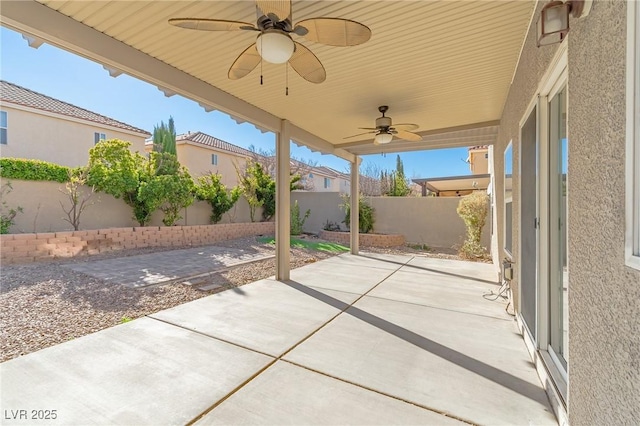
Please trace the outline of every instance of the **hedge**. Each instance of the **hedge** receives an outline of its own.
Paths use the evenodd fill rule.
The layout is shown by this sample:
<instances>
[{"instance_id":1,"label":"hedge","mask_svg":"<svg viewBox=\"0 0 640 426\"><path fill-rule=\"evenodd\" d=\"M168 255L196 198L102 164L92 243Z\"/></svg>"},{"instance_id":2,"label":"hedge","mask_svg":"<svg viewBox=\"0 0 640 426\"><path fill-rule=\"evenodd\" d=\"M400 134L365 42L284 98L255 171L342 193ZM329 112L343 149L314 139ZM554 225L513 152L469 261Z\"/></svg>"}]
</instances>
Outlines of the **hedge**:
<instances>
[{"instance_id":1,"label":"hedge","mask_svg":"<svg viewBox=\"0 0 640 426\"><path fill-rule=\"evenodd\" d=\"M0 158L0 177L23 180L44 181L67 182L69 179L69 173L76 170L69 167L64 166L39 160L12 158Z\"/></svg>"}]
</instances>

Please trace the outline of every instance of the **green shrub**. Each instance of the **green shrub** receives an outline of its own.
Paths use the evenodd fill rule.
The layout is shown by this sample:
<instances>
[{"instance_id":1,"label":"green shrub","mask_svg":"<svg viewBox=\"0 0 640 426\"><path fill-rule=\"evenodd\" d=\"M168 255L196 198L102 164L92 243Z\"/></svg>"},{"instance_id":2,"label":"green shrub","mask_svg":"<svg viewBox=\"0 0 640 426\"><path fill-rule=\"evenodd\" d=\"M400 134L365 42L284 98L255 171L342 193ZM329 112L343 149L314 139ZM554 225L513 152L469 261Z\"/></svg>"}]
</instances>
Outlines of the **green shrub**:
<instances>
[{"instance_id":1,"label":"green shrub","mask_svg":"<svg viewBox=\"0 0 640 426\"><path fill-rule=\"evenodd\" d=\"M0 177L7 178L24 180L45 181L52 181L64 183L68 181L71 172L75 170L68 167L39 160L15 158L0 158Z\"/></svg>"},{"instance_id":2,"label":"green shrub","mask_svg":"<svg viewBox=\"0 0 640 426\"><path fill-rule=\"evenodd\" d=\"M339 224L338 223L327 220L324 225L323 228L324 230L329 231L340 231L341 229Z\"/></svg>"},{"instance_id":3,"label":"green shrub","mask_svg":"<svg viewBox=\"0 0 640 426\"><path fill-rule=\"evenodd\" d=\"M373 231L374 225L374 212L375 210L361 194L359 196L359 233L367 233ZM350 198L345 195L342 206L345 211L345 220L343 221L349 229L350 225Z\"/></svg>"},{"instance_id":4,"label":"green shrub","mask_svg":"<svg viewBox=\"0 0 640 426\"><path fill-rule=\"evenodd\" d=\"M8 181L4 182L0 188L0 234L7 234L10 228L14 221L15 216L23 211L22 207L12 208L8 207L8 204L6 200L6 195L12 191L11 183Z\"/></svg>"},{"instance_id":5,"label":"green shrub","mask_svg":"<svg viewBox=\"0 0 640 426\"><path fill-rule=\"evenodd\" d=\"M480 243L482 232L488 212L489 203L489 199L485 191L477 191L460 199L457 209L457 213L463 220L467 228L467 237L460 249L459 254L462 258L469 259L474 259L485 258L487 255L485 248Z\"/></svg>"},{"instance_id":6,"label":"green shrub","mask_svg":"<svg viewBox=\"0 0 640 426\"><path fill-rule=\"evenodd\" d=\"M212 173L198 178L198 183L195 190L197 198L210 204L212 211L210 218L211 223L216 224L222 219L223 214L230 210L234 206L241 194L241 188L235 187L229 192L226 187L221 181L222 176L220 174Z\"/></svg>"},{"instance_id":7,"label":"green shrub","mask_svg":"<svg viewBox=\"0 0 640 426\"><path fill-rule=\"evenodd\" d=\"M300 210L297 199L291 207L290 233L292 235L298 235L302 234L304 224L310 215L311 212L309 208L301 219L300 214Z\"/></svg>"}]
</instances>

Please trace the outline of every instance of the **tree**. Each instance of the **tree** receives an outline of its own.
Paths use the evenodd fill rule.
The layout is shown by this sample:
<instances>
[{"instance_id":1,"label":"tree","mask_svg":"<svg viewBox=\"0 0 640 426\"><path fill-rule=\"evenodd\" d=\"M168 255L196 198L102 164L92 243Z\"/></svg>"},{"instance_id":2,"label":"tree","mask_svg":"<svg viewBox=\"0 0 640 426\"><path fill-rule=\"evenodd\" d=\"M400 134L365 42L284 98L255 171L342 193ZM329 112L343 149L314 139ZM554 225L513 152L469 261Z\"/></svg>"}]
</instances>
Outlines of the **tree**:
<instances>
[{"instance_id":1,"label":"tree","mask_svg":"<svg viewBox=\"0 0 640 426\"><path fill-rule=\"evenodd\" d=\"M146 160L140 155L129 150L130 143L122 140L112 139L99 143L89 150L89 161L87 169L88 174L87 183L98 191L104 192L118 198L122 198L125 203L132 207L135 218L142 227L147 223L153 210L143 201L138 199L138 191L142 182L148 179L148 169L145 164Z\"/></svg>"},{"instance_id":2,"label":"tree","mask_svg":"<svg viewBox=\"0 0 640 426\"><path fill-rule=\"evenodd\" d=\"M212 224L218 223L222 218L223 214L230 210L235 204L239 198L242 192L240 187L236 186L230 192L222 182L220 174L212 173L209 175L198 178L198 184L196 187L196 194L197 198L210 204L212 211L210 218Z\"/></svg>"},{"instance_id":3,"label":"tree","mask_svg":"<svg viewBox=\"0 0 640 426\"><path fill-rule=\"evenodd\" d=\"M359 185L360 193L367 196L377 196L381 195L381 176L382 170L379 165L369 161L362 163L360 168Z\"/></svg>"},{"instance_id":4,"label":"tree","mask_svg":"<svg viewBox=\"0 0 640 426\"><path fill-rule=\"evenodd\" d=\"M84 192L82 188L87 182L87 169L82 169L76 173L69 171L69 179L65 186L64 190L59 191L66 195L70 205L66 209L61 200L60 204L67 217L63 219L70 223L75 231L79 230L80 224L80 219L82 214L91 203L89 203L94 193L94 188L92 187L89 193Z\"/></svg>"},{"instance_id":5,"label":"tree","mask_svg":"<svg viewBox=\"0 0 640 426\"><path fill-rule=\"evenodd\" d=\"M256 209L261 206L263 208L262 215L263 221L268 221L275 215L276 209L276 182L271 175L266 172L263 166L259 163L249 160L242 172L236 164L236 170L238 177L239 184L243 194L249 203L251 220L254 221L254 214ZM290 175L290 190L299 189L300 175Z\"/></svg>"},{"instance_id":6,"label":"tree","mask_svg":"<svg viewBox=\"0 0 640 426\"><path fill-rule=\"evenodd\" d=\"M382 172L381 177L381 185L384 195L393 196L405 196L409 195L411 191L408 182L404 173L404 169L402 161L398 154L397 159L396 170L392 172Z\"/></svg>"},{"instance_id":7,"label":"tree","mask_svg":"<svg viewBox=\"0 0 640 426\"><path fill-rule=\"evenodd\" d=\"M301 189L310 191L314 189L314 184L312 179L307 179L313 168L317 166L317 161L290 156L290 174L300 176L297 187L293 189ZM247 148L251 153L251 160L256 163L260 164L265 172L272 177L275 176L276 170L276 154L274 149L270 150L265 150L251 145Z\"/></svg>"},{"instance_id":8,"label":"tree","mask_svg":"<svg viewBox=\"0 0 640 426\"><path fill-rule=\"evenodd\" d=\"M258 183L253 171L255 167L260 167L259 164L249 160L246 164L244 170L241 171L239 165L234 163L238 179L240 191L247 201L249 206L250 216L251 222L255 222L255 213L258 207L262 206L262 201L258 199Z\"/></svg>"},{"instance_id":9,"label":"tree","mask_svg":"<svg viewBox=\"0 0 640 426\"><path fill-rule=\"evenodd\" d=\"M137 153L132 153L129 149L130 143L116 139L103 142L93 147L90 151L87 183L99 191L105 192L117 198L121 198L132 208L134 217L140 226L145 226L150 221L152 213L159 208L166 214L162 222L166 225L172 225L180 218L179 210L188 206L193 202L192 181L186 169L179 164L175 155L167 153L152 152L148 160Z\"/></svg>"},{"instance_id":10,"label":"tree","mask_svg":"<svg viewBox=\"0 0 640 426\"><path fill-rule=\"evenodd\" d=\"M153 135L153 150L156 152L161 152L176 155L176 132L173 118L170 117L167 125L162 120L159 126L154 126Z\"/></svg>"}]
</instances>

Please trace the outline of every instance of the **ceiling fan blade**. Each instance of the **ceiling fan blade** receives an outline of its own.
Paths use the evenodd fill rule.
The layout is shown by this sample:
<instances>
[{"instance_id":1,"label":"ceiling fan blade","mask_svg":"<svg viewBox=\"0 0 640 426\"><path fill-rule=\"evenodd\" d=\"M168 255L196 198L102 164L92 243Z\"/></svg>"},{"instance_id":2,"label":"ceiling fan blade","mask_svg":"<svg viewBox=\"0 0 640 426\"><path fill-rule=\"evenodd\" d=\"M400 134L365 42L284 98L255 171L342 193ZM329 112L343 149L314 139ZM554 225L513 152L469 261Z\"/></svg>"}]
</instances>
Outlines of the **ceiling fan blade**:
<instances>
[{"instance_id":1,"label":"ceiling fan blade","mask_svg":"<svg viewBox=\"0 0 640 426\"><path fill-rule=\"evenodd\" d=\"M406 123L402 123L400 124L394 124L393 127L397 130L411 131L416 130L420 127L416 124Z\"/></svg>"},{"instance_id":2,"label":"ceiling fan blade","mask_svg":"<svg viewBox=\"0 0 640 426\"><path fill-rule=\"evenodd\" d=\"M376 133L376 131L370 131L362 133L354 135L353 135L346 137L342 138L344 139L347 139L360 136L372 134Z\"/></svg>"},{"instance_id":3,"label":"ceiling fan blade","mask_svg":"<svg viewBox=\"0 0 640 426\"><path fill-rule=\"evenodd\" d=\"M322 83L326 78L326 72L323 66L316 56L307 48L298 42L295 42L295 50L288 62L297 73L306 80L313 83Z\"/></svg>"},{"instance_id":4,"label":"ceiling fan blade","mask_svg":"<svg viewBox=\"0 0 640 426\"><path fill-rule=\"evenodd\" d=\"M399 138L404 140L417 142L422 140L422 138L420 135L410 132L404 130L400 130L396 128L396 131L395 136Z\"/></svg>"},{"instance_id":5,"label":"ceiling fan blade","mask_svg":"<svg viewBox=\"0 0 640 426\"><path fill-rule=\"evenodd\" d=\"M256 0L258 19L262 16L268 16L272 21L276 22L287 20L291 21L291 0ZM275 14L275 21L273 17Z\"/></svg>"},{"instance_id":6,"label":"ceiling fan blade","mask_svg":"<svg viewBox=\"0 0 640 426\"><path fill-rule=\"evenodd\" d=\"M378 130L377 128L363 127L358 127L358 129L365 130L372 130L376 131Z\"/></svg>"},{"instance_id":7,"label":"ceiling fan blade","mask_svg":"<svg viewBox=\"0 0 640 426\"><path fill-rule=\"evenodd\" d=\"M261 59L256 47L256 43L254 43L243 51L234 62L230 68L228 74L228 78L232 80L237 80L249 74L260 63Z\"/></svg>"},{"instance_id":8,"label":"ceiling fan blade","mask_svg":"<svg viewBox=\"0 0 640 426\"><path fill-rule=\"evenodd\" d=\"M341 47L359 45L369 40L371 36L371 31L367 26L355 21L337 18L314 18L298 22L296 26L301 26L307 29L308 33L305 36L308 40L328 45Z\"/></svg>"},{"instance_id":9,"label":"ceiling fan blade","mask_svg":"<svg viewBox=\"0 0 640 426\"><path fill-rule=\"evenodd\" d=\"M167 20L169 24L182 28L195 30L212 31L225 31L248 30L257 30L252 24L244 22L212 19L188 18L175 18Z\"/></svg>"}]
</instances>

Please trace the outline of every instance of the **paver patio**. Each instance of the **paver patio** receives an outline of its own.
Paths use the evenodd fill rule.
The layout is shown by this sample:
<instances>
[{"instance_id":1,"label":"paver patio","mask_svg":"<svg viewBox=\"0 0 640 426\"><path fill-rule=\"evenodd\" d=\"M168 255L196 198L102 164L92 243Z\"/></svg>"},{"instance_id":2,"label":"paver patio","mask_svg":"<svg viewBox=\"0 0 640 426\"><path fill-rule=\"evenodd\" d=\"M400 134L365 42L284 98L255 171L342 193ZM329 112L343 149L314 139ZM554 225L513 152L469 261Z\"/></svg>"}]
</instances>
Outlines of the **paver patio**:
<instances>
[{"instance_id":1,"label":"paver patio","mask_svg":"<svg viewBox=\"0 0 640 426\"><path fill-rule=\"evenodd\" d=\"M497 288L492 265L405 256L375 255L346 255L333 257L292 271L291 280L285 283L266 279L198 300L1 364L1 413L14 413L21 409L57 410L55 424L181 424L364 424L557 424L523 341L512 318L504 312L504 303L487 301L481 295ZM29 424L34 421L5 419L4 424Z\"/></svg>"},{"instance_id":2,"label":"paver patio","mask_svg":"<svg viewBox=\"0 0 640 426\"><path fill-rule=\"evenodd\" d=\"M77 272L81 272L99 279L125 285L134 288L163 284L178 279L184 279L206 273L210 273L229 267L252 261L275 257L270 255L238 249L214 246L205 246L196 248L184 249L117 258L65 265L64 266Z\"/></svg>"}]
</instances>

